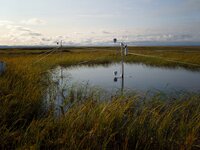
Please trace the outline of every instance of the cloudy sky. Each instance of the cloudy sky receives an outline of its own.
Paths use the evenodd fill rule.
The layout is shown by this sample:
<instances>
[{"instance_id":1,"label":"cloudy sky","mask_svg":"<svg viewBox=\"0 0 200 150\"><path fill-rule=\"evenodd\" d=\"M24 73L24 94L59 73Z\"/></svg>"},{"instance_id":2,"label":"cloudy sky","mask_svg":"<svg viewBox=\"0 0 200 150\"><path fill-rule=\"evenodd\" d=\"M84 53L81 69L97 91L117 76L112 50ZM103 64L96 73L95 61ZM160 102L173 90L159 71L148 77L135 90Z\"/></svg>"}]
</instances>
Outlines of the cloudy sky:
<instances>
[{"instance_id":1,"label":"cloudy sky","mask_svg":"<svg viewBox=\"0 0 200 150\"><path fill-rule=\"evenodd\" d=\"M102 45L110 44L113 38L115 37L121 40L132 43L135 42L186 42L200 42L200 0L0 0L0 45L53 45L58 40L63 40L66 45Z\"/></svg>"}]
</instances>

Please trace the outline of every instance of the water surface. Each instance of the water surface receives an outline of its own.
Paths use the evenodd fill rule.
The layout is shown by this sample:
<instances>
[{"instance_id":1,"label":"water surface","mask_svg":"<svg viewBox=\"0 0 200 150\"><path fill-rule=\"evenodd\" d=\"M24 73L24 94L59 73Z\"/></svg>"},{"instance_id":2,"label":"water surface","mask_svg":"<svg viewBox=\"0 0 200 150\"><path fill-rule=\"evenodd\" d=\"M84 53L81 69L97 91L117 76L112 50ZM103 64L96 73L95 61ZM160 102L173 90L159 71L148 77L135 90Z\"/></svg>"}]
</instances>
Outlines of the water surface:
<instances>
[{"instance_id":1,"label":"water surface","mask_svg":"<svg viewBox=\"0 0 200 150\"><path fill-rule=\"evenodd\" d=\"M187 70L183 68L171 68L157 67L149 66L141 64L135 64L125 63L125 67L124 88L126 90L130 90L142 92L146 92L150 90L157 90L163 92L179 91L198 92L200 91L200 71L195 71ZM121 63L114 63L116 64L100 65L89 65L91 66L86 65L76 66L65 68L58 67L54 70L53 77L54 81L58 80L61 87L61 84L66 84L70 85L74 83L88 84L92 86L98 87L107 91L113 93L120 90L122 83L122 79L118 78L117 82L114 81L115 76L112 72L116 71L118 72L117 77L120 77L121 73Z\"/></svg>"}]
</instances>

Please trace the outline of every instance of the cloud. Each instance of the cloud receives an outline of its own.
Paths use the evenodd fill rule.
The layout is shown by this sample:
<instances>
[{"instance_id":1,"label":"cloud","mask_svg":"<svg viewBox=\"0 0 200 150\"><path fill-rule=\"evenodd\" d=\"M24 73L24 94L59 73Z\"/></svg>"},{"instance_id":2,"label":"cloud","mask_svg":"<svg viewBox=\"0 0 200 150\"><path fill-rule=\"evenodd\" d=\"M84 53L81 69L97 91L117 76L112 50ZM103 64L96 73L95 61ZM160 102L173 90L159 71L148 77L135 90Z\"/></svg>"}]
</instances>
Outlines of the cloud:
<instances>
[{"instance_id":1,"label":"cloud","mask_svg":"<svg viewBox=\"0 0 200 150\"><path fill-rule=\"evenodd\" d=\"M148 35L143 34L143 35L128 36L129 42L132 41L150 41L165 42L178 42L183 41L181 42L188 41L200 41L199 35L197 34L198 35L190 34L146 34Z\"/></svg>"},{"instance_id":2,"label":"cloud","mask_svg":"<svg viewBox=\"0 0 200 150\"><path fill-rule=\"evenodd\" d=\"M24 27L25 26L12 25L8 25L5 27L9 30L9 34L21 36L42 36L42 34L32 30L32 29Z\"/></svg>"},{"instance_id":3,"label":"cloud","mask_svg":"<svg viewBox=\"0 0 200 150\"><path fill-rule=\"evenodd\" d=\"M26 25L43 25L47 22L41 19L36 18L32 18L27 20L23 20L19 23Z\"/></svg>"},{"instance_id":4,"label":"cloud","mask_svg":"<svg viewBox=\"0 0 200 150\"><path fill-rule=\"evenodd\" d=\"M0 35L0 44L22 45L32 45L40 43L42 37L43 37L42 33L40 33L29 28L22 26L11 24L13 25L9 24L11 25L6 25L5 28L7 30L6 34L2 35Z\"/></svg>"},{"instance_id":5,"label":"cloud","mask_svg":"<svg viewBox=\"0 0 200 150\"><path fill-rule=\"evenodd\" d=\"M106 31L102 31L103 34L112 34L112 32Z\"/></svg>"},{"instance_id":6,"label":"cloud","mask_svg":"<svg viewBox=\"0 0 200 150\"><path fill-rule=\"evenodd\" d=\"M22 26L16 25L7 25L6 27L9 31L16 32L20 32L18 31L24 32L28 32L32 31L28 28Z\"/></svg>"},{"instance_id":7,"label":"cloud","mask_svg":"<svg viewBox=\"0 0 200 150\"><path fill-rule=\"evenodd\" d=\"M50 36L49 38L47 37L43 37L40 39L44 42L49 42L53 40Z\"/></svg>"},{"instance_id":8,"label":"cloud","mask_svg":"<svg viewBox=\"0 0 200 150\"><path fill-rule=\"evenodd\" d=\"M107 19L119 17L119 14L104 14L94 13L92 14L81 14L77 15L78 17L85 18L94 18L97 19L95 18L102 19Z\"/></svg>"},{"instance_id":9,"label":"cloud","mask_svg":"<svg viewBox=\"0 0 200 150\"><path fill-rule=\"evenodd\" d=\"M40 33L33 32L30 32L22 34L22 36L42 36L42 34Z\"/></svg>"},{"instance_id":10,"label":"cloud","mask_svg":"<svg viewBox=\"0 0 200 150\"><path fill-rule=\"evenodd\" d=\"M8 20L0 20L0 26L6 26L12 24L13 24L13 22Z\"/></svg>"},{"instance_id":11,"label":"cloud","mask_svg":"<svg viewBox=\"0 0 200 150\"><path fill-rule=\"evenodd\" d=\"M187 30L183 28L179 27L180 31L176 28L169 28L169 30L164 29L164 28L152 30L142 29L144 28L138 29L111 29L112 30L107 29L91 30L74 32L74 31L60 35L50 35L52 36L45 35L41 32L34 30L34 27L28 25L10 21L8 20L0 20L0 26L2 26L2 34L0 34L0 44L23 45L40 45L38 44L47 45L55 45L57 41L63 40L63 44L68 45L112 45L112 38L118 38L119 41L130 42L142 42L149 41L164 42L191 41L196 42L200 41L200 37L199 26L195 28L193 26L192 30ZM186 27L186 29L191 29L187 27Z\"/></svg>"},{"instance_id":12,"label":"cloud","mask_svg":"<svg viewBox=\"0 0 200 150\"><path fill-rule=\"evenodd\" d=\"M46 23L46 21L41 19L35 18L30 18L32 19L24 20L16 22L11 21L7 20L0 20L0 26L15 25L45 25Z\"/></svg>"},{"instance_id":13,"label":"cloud","mask_svg":"<svg viewBox=\"0 0 200 150\"><path fill-rule=\"evenodd\" d=\"M2 27L1 30L2 34L0 36L0 44L6 44L23 45L36 44L40 43L43 36L43 34L39 32L34 30L31 28L27 27L27 25L23 24L20 22L15 22L7 20L0 20L0 26ZM33 19L28 21L30 22L28 23L37 24L35 23L39 24L43 22L37 19Z\"/></svg>"}]
</instances>

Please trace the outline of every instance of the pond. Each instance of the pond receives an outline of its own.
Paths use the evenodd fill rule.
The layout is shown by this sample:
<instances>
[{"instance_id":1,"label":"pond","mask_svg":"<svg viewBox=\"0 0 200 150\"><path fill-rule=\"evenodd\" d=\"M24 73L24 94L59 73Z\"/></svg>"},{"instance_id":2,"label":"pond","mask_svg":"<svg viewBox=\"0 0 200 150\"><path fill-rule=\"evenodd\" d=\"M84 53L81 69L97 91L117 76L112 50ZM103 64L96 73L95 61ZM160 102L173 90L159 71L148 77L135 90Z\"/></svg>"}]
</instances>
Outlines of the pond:
<instances>
[{"instance_id":1,"label":"pond","mask_svg":"<svg viewBox=\"0 0 200 150\"><path fill-rule=\"evenodd\" d=\"M171 68L157 67L149 66L141 64L125 63L124 66L125 70L124 79L124 90L131 90L143 92L146 92L150 90L157 90L162 92L179 91L200 92L200 71L187 70L183 68ZM74 66L66 68L58 67L53 71L53 79L54 81L58 80L60 84L66 83L70 85L74 83L89 84L90 86L99 87L99 88L109 92L114 93L117 91L121 90L122 86L122 78L120 78L121 74L121 63L112 63L114 64L98 65L86 65ZM114 75L114 71L117 71L117 76ZM120 77L114 82L115 77Z\"/></svg>"},{"instance_id":2,"label":"pond","mask_svg":"<svg viewBox=\"0 0 200 150\"><path fill-rule=\"evenodd\" d=\"M81 65L64 68L60 66L56 68L51 72L54 90L52 92L52 88L49 88L50 91L48 92L47 97L48 101L52 98L57 109L56 113L59 114L61 113L61 106L63 106L65 110L70 107L71 103L74 99L83 100L90 94L96 92L98 98L107 100L111 98L116 95L124 94L134 93L145 94L149 93L153 95L158 92L159 93L164 93L164 95L175 96L179 93L191 92L198 93L200 92L200 71L195 71L189 70L182 68L172 68L160 67L148 66L143 64L125 63L124 66L124 80L120 79L121 73L121 63L111 63L113 64L91 65Z\"/></svg>"}]
</instances>

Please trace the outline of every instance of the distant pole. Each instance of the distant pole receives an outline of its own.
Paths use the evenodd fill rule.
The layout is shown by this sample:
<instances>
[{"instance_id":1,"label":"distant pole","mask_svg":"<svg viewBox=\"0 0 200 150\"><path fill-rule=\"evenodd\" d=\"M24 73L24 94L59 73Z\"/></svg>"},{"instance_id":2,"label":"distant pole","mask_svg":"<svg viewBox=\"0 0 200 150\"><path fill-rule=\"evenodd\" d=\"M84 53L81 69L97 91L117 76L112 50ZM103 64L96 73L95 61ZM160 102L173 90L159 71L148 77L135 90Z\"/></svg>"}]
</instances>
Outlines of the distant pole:
<instances>
[{"instance_id":1,"label":"distant pole","mask_svg":"<svg viewBox=\"0 0 200 150\"><path fill-rule=\"evenodd\" d=\"M123 96L124 86L124 45L125 44L121 43L121 55L122 59L121 63L122 67L122 72L121 77L122 79L121 90Z\"/></svg>"}]
</instances>

